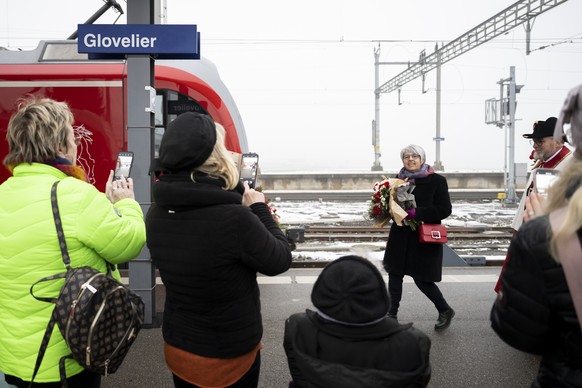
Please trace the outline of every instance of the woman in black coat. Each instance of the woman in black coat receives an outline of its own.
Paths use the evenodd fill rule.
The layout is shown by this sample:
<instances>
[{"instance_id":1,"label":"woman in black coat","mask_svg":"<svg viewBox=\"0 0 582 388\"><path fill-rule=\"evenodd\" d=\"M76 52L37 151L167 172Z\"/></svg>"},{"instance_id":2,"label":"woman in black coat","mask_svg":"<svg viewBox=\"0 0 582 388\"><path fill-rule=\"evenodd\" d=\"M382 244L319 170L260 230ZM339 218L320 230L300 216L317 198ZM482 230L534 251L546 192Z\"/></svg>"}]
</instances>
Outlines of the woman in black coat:
<instances>
[{"instance_id":1,"label":"woman in black coat","mask_svg":"<svg viewBox=\"0 0 582 388\"><path fill-rule=\"evenodd\" d=\"M182 114L169 124L160 144L160 165L165 171L153 188L154 203L148 212L146 220L147 242L154 263L158 269L166 289L166 297L162 330L165 343L164 350L166 363L172 373L176 387L256 387L259 379L261 339L263 332L259 289L256 278L258 272L271 276L285 272L291 266L292 256L287 239L274 220L267 205L263 194L240 184L238 172L224 144L224 131L207 115L189 112Z\"/></svg>"},{"instance_id":2,"label":"woman in black coat","mask_svg":"<svg viewBox=\"0 0 582 388\"><path fill-rule=\"evenodd\" d=\"M389 283L388 288L390 295L391 303L388 315L396 320L402 296L403 278L405 274L413 278L416 285L434 304L438 312L438 317L435 330L443 330L448 327L455 313L453 309L449 306L435 282L441 281L442 271L443 245L439 244L420 243L418 231L412 229L406 225L398 225L392 224L389 235L383 262L384 267L389 275ZM407 180L414 188L412 192L415 196L416 208L407 210L407 219L434 224L438 224L452 213L452 208L446 179L442 176L435 173L432 167L425 163L426 157L423 148L417 145L410 145L401 150L401 158L403 162L403 167L398 174L399 179Z\"/></svg>"}]
</instances>

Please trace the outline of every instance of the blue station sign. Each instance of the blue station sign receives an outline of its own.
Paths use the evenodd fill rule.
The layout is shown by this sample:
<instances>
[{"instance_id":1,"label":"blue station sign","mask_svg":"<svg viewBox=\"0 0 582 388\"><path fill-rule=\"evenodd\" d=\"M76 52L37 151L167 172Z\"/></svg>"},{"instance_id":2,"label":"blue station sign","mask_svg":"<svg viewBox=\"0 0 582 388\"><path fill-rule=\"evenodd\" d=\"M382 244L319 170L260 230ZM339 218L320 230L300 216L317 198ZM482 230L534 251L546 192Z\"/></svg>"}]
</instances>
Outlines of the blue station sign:
<instances>
[{"instance_id":1,"label":"blue station sign","mask_svg":"<svg viewBox=\"0 0 582 388\"><path fill-rule=\"evenodd\" d=\"M102 59L123 58L127 55L151 55L161 59L200 59L200 36L196 25L129 24L123 25L95 24L78 24L78 53L88 53L90 59Z\"/></svg>"}]
</instances>

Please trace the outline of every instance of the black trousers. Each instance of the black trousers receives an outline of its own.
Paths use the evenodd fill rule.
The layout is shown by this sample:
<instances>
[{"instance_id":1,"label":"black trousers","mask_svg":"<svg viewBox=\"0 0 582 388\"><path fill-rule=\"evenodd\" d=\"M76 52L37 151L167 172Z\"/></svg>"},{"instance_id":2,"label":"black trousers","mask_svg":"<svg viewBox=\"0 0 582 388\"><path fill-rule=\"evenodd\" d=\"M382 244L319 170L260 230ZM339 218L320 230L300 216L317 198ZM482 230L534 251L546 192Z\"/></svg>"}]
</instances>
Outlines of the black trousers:
<instances>
[{"instance_id":1,"label":"black trousers","mask_svg":"<svg viewBox=\"0 0 582 388\"><path fill-rule=\"evenodd\" d=\"M415 284L420 290L424 294L432 301L439 313L445 312L450 308L444 297L435 282L430 282L414 279ZM402 297L403 281L404 276L389 274L388 289L390 296L390 305L389 314L397 314Z\"/></svg>"},{"instance_id":2,"label":"black trousers","mask_svg":"<svg viewBox=\"0 0 582 388\"><path fill-rule=\"evenodd\" d=\"M228 388L257 388L259 379L260 369L260 351L258 351L256 358L254 362L248 372L241 377L237 382L227 387ZM198 386L188 383L172 373L175 388L199 388Z\"/></svg>"},{"instance_id":3,"label":"black trousers","mask_svg":"<svg viewBox=\"0 0 582 388\"><path fill-rule=\"evenodd\" d=\"M101 375L86 371L84 371L76 375L66 379L69 388L99 388L101 385ZM13 385L19 388L28 388L30 383L23 380L17 377L9 375L5 375L5 380L8 384ZM61 384L59 380L58 382L42 383L38 383L34 382L30 387L37 388L61 388Z\"/></svg>"}]
</instances>

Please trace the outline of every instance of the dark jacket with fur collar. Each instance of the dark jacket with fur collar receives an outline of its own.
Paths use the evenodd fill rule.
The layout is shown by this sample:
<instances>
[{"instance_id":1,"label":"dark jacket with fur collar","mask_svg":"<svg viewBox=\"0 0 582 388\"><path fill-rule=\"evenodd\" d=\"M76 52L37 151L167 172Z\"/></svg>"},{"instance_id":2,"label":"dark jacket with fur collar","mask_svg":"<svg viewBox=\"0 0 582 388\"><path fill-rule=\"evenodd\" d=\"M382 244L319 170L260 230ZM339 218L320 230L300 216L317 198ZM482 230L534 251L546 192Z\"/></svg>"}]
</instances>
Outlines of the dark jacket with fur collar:
<instances>
[{"instance_id":1,"label":"dark jacket with fur collar","mask_svg":"<svg viewBox=\"0 0 582 388\"><path fill-rule=\"evenodd\" d=\"M288 242L285 236L276 224L266 204L262 203L253 204L250 208L241 205L242 196L239 192L222 190L222 181L207 177L198 178L196 184L187 176L164 175L154 185L153 194L154 202L146 217L147 243L154 263L159 270L163 282L166 287L166 298L163 326L163 338L168 344L201 356L219 358L232 358L249 352L258 344L262 336L261 308L256 277L257 272L272 276L285 272L290 266L292 258Z\"/></svg>"}]
</instances>

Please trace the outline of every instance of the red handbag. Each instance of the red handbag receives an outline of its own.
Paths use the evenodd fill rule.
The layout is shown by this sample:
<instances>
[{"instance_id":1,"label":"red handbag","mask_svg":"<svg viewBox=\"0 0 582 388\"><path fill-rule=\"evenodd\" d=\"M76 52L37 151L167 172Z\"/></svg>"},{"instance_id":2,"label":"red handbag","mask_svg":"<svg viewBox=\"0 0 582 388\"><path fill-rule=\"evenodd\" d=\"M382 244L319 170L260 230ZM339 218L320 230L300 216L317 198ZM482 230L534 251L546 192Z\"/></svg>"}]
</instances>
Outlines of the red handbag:
<instances>
[{"instance_id":1,"label":"red handbag","mask_svg":"<svg viewBox=\"0 0 582 388\"><path fill-rule=\"evenodd\" d=\"M447 233L446 227L441 224L428 224L424 223L419 225L419 243L430 243L443 244L448 242Z\"/></svg>"}]
</instances>

